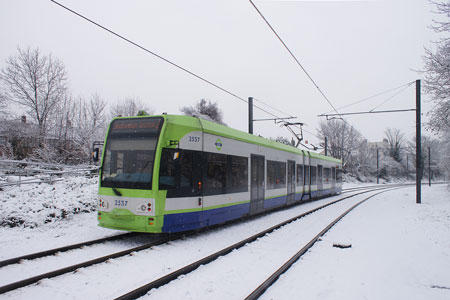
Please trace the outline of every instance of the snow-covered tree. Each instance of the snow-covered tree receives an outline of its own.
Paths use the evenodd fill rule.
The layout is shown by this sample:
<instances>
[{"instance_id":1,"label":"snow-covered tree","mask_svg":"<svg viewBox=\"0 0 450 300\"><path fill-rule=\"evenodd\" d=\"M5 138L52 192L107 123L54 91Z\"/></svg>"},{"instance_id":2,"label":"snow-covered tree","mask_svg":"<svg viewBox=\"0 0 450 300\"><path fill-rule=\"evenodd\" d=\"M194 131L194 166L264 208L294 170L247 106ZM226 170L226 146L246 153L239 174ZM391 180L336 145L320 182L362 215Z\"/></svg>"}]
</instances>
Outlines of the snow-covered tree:
<instances>
[{"instance_id":1,"label":"snow-covered tree","mask_svg":"<svg viewBox=\"0 0 450 300\"><path fill-rule=\"evenodd\" d=\"M185 106L179 109L184 114L190 116L194 116L225 125L223 121L223 114L219 107L217 102L212 102L209 100L202 99L193 106Z\"/></svg>"},{"instance_id":2,"label":"snow-covered tree","mask_svg":"<svg viewBox=\"0 0 450 300\"><path fill-rule=\"evenodd\" d=\"M28 48L24 50L19 47L17 56L10 56L6 61L6 66L0 71L0 80L4 88L3 93L6 100L16 103L27 109L28 115L38 124L40 132L40 136L45 136L47 129L47 122L51 114L59 103L64 99L67 89L67 77L65 67L63 63L50 55L43 55L38 48L34 49Z\"/></svg>"},{"instance_id":3,"label":"snow-covered tree","mask_svg":"<svg viewBox=\"0 0 450 300\"><path fill-rule=\"evenodd\" d=\"M292 138L290 141L289 139L282 136L278 136L274 139L270 138L272 140L276 141L276 142L291 146L295 146L295 143Z\"/></svg>"},{"instance_id":4,"label":"snow-covered tree","mask_svg":"<svg viewBox=\"0 0 450 300\"><path fill-rule=\"evenodd\" d=\"M328 120L319 122L318 134L323 144L326 136L328 139L328 152L330 156L341 159L343 163L344 170L350 172L356 172L358 167L359 162L355 159L358 153L358 148L364 140L363 136L351 125L348 122L340 120Z\"/></svg>"},{"instance_id":5,"label":"snow-covered tree","mask_svg":"<svg viewBox=\"0 0 450 300\"><path fill-rule=\"evenodd\" d=\"M450 135L450 39L448 34L450 33L450 0L444 1L430 1L435 7L435 13L438 14L439 20L433 20L433 24L430 26L435 32L440 34L441 38L434 43L434 48L426 49L424 59L424 68L422 72L424 75L424 89L432 98L435 103L434 108L429 112L430 120L427 125L432 130L439 134L443 141L446 141ZM450 174L450 156L448 156L450 149L450 145L444 143L440 146L447 150L447 154L440 165L446 168L446 172Z\"/></svg>"},{"instance_id":6,"label":"snow-covered tree","mask_svg":"<svg viewBox=\"0 0 450 300\"><path fill-rule=\"evenodd\" d=\"M110 107L110 119L120 116L124 117L129 116L136 116L141 111L143 111L150 115L154 114L154 110L140 101L138 98L128 97L115 104Z\"/></svg>"},{"instance_id":7,"label":"snow-covered tree","mask_svg":"<svg viewBox=\"0 0 450 300\"><path fill-rule=\"evenodd\" d=\"M396 129L388 128L385 130L385 134L388 145L388 152L389 156L393 158L396 162L400 162L402 159L402 149L404 142L404 133L402 133L400 129Z\"/></svg>"},{"instance_id":8,"label":"snow-covered tree","mask_svg":"<svg viewBox=\"0 0 450 300\"><path fill-rule=\"evenodd\" d=\"M426 93L430 94L436 106L429 112L430 120L428 124L429 128L437 132L445 132L450 131L450 39L448 35L450 32L450 0L442 2L430 1L435 7L435 11L438 15L443 16L443 20L433 20L433 24L430 26L435 32L445 35L437 41L433 43L434 48L425 49L424 64L424 68L422 72L424 75L424 89Z\"/></svg>"},{"instance_id":9,"label":"snow-covered tree","mask_svg":"<svg viewBox=\"0 0 450 300\"><path fill-rule=\"evenodd\" d=\"M1 91L0 89L0 117L4 112L4 110L6 107L7 106L6 97Z\"/></svg>"},{"instance_id":10,"label":"snow-covered tree","mask_svg":"<svg viewBox=\"0 0 450 300\"><path fill-rule=\"evenodd\" d=\"M449 103L450 97L450 39L447 34L450 33L450 20L448 19L450 15L450 1L448 0L443 2L429 1L437 8L434 12L444 17L444 20L433 20L433 24L429 26L437 33L443 33L448 36L441 37L438 41L434 43L436 49L426 49L424 58L425 66L423 72L425 74L424 87L427 93L431 94L434 100L438 103L442 102Z\"/></svg>"}]
</instances>

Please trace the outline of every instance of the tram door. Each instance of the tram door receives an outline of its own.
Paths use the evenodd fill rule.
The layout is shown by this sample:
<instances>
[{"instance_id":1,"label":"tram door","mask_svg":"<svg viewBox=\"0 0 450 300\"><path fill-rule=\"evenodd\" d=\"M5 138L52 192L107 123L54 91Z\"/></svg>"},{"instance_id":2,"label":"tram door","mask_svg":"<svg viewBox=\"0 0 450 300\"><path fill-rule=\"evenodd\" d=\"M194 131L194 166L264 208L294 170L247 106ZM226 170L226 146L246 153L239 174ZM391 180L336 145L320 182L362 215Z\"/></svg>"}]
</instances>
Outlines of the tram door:
<instances>
[{"instance_id":1,"label":"tram door","mask_svg":"<svg viewBox=\"0 0 450 300\"><path fill-rule=\"evenodd\" d=\"M287 180L287 204L290 204L294 202L295 200L295 161L288 161Z\"/></svg>"},{"instance_id":2,"label":"tram door","mask_svg":"<svg viewBox=\"0 0 450 300\"><path fill-rule=\"evenodd\" d=\"M322 165L318 165L317 183L318 190L318 194L319 196L323 195L323 167Z\"/></svg>"},{"instance_id":3,"label":"tram door","mask_svg":"<svg viewBox=\"0 0 450 300\"><path fill-rule=\"evenodd\" d=\"M265 170L264 165L265 167L265 160L264 156L255 155L251 155L251 189L250 214L254 214L263 210L264 209L265 183L265 178L264 174Z\"/></svg>"}]
</instances>

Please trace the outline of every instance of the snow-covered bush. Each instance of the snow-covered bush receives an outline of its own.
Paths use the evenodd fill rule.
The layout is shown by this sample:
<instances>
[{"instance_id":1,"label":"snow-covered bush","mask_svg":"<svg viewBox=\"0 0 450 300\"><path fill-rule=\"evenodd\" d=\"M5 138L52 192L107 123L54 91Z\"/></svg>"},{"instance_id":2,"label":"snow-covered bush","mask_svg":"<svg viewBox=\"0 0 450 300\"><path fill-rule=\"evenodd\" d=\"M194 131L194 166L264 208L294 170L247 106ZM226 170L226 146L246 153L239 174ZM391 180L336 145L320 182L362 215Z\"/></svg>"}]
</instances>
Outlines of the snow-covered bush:
<instances>
[{"instance_id":1,"label":"snow-covered bush","mask_svg":"<svg viewBox=\"0 0 450 300\"><path fill-rule=\"evenodd\" d=\"M28 227L37 227L47 223L70 218L76 214L93 212L96 210L97 190L97 177L92 178L80 177L68 177L61 181L51 184L44 183L38 184L23 184L20 186L15 186L3 187L3 191L0 191L0 226L13 227L19 226Z\"/></svg>"}]
</instances>

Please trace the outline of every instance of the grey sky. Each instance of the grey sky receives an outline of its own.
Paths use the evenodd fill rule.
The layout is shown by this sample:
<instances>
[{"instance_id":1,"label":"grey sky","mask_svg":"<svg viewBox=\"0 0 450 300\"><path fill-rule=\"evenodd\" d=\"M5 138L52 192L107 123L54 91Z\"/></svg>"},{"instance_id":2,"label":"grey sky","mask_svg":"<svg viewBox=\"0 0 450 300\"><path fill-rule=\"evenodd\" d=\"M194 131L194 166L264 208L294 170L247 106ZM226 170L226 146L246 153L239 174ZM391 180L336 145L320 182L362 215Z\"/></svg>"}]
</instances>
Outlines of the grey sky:
<instances>
[{"instance_id":1,"label":"grey sky","mask_svg":"<svg viewBox=\"0 0 450 300\"><path fill-rule=\"evenodd\" d=\"M252 96L295 116L308 125L305 129L316 134L317 115L332 110L329 105L290 56L247 0L209 0L115 1L60 0L61 3L245 99ZM422 68L423 49L438 37L427 27L434 16L430 13L432 6L425 0L345 1L255 1L255 3L331 101L336 108L372 95L410 82L421 77L414 71ZM159 113L165 112L178 114L181 106L190 105L203 98L218 102L224 113L224 120L230 127L247 131L247 108L246 104L100 29L46 0L0 0L0 67L3 67L6 58L17 53L16 47L38 47L45 53L50 53L64 62L67 68L73 96L87 96L95 92L110 103L129 96L137 97ZM387 127L401 128L410 138L414 134L415 126L414 112L397 114L353 116L346 119L371 141L381 140ZM395 109L414 108L415 101L414 85L378 109ZM290 138L290 133L271 122L256 122L254 132L267 137L282 135ZM389 94L341 111L370 110L394 94ZM255 118L269 118L265 113L255 110ZM305 138L316 144L316 138L305 132ZM424 110L432 107L424 95Z\"/></svg>"}]
</instances>

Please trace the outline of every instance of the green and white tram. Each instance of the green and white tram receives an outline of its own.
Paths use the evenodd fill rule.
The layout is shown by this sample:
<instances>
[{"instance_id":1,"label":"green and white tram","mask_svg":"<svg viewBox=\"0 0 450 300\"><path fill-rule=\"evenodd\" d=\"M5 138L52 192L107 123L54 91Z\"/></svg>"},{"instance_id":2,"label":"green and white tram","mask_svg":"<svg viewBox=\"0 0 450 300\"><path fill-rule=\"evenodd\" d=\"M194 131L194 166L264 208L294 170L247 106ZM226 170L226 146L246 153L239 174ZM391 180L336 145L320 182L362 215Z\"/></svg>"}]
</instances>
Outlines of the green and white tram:
<instances>
[{"instance_id":1,"label":"green and white tram","mask_svg":"<svg viewBox=\"0 0 450 300\"><path fill-rule=\"evenodd\" d=\"M158 233L163 232L178 232L196 229L224 222L310 199L336 194L342 190L342 165L340 160L299 149L269 140L195 117L171 115L117 118L111 122L104 147L101 167L99 187L98 218L99 226L121 230Z\"/></svg>"}]
</instances>

